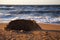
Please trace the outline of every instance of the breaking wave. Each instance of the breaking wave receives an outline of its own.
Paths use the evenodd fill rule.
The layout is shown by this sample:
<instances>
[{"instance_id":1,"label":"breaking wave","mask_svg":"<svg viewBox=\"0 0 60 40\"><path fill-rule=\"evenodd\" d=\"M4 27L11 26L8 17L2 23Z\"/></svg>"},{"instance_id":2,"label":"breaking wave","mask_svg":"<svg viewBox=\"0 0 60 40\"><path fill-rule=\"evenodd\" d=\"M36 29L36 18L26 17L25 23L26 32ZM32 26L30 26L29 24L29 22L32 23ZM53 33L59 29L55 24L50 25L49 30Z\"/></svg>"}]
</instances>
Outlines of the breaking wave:
<instances>
[{"instance_id":1,"label":"breaking wave","mask_svg":"<svg viewBox=\"0 0 60 40\"><path fill-rule=\"evenodd\" d=\"M0 7L0 18L1 24L3 22L7 23L11 21L11 20L20 19L35 20L37 23L41 23L39 22L44 23L51 23L60 24L60 13L59 9L60 11L60 6L6 6L8 7L4 6L2 7L1 5Z\"/></svg>"}]
</instances>

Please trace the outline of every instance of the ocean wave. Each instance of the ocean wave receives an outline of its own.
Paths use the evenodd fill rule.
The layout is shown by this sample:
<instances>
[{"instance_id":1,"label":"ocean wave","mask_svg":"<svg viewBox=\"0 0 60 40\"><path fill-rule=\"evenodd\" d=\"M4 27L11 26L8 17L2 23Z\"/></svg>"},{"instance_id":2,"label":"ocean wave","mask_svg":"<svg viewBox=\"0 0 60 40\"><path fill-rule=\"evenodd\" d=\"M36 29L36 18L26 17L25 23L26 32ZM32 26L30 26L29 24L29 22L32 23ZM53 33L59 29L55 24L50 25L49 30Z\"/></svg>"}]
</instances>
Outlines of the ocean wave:
<instances>
[{"instance_id":1,"label":"ocean wave","mask_svg":"<svg viewBox=\"0 0 60 40\"><path fill-rule=\"evenodd\" d=\"M24 19L31 20L35 20L38 24L39 22L46 23L60 23L60 6L0 6L0 21L3 22L8 22L12 20L19 19Z\"/></svg>"},{"instance_id":2,"label":"ocean wave","mask_svg":"<svg viewBox=\"0 0 60 40\"><path fill-rule=\"evenodd\" d=\"M13 16L15 15L7 16L4 18L0 18L4 21L9 21L19 19L25 19L30 20L34 20L38 23L42 22L43 23L58 23L59 20L60 22L60 17L56 17L46 16L33 16L32 14L30 15L26 14L28 15L24 14L25 15L21 14L19 15L17 15Z\"/></svg>"}]
</instances>

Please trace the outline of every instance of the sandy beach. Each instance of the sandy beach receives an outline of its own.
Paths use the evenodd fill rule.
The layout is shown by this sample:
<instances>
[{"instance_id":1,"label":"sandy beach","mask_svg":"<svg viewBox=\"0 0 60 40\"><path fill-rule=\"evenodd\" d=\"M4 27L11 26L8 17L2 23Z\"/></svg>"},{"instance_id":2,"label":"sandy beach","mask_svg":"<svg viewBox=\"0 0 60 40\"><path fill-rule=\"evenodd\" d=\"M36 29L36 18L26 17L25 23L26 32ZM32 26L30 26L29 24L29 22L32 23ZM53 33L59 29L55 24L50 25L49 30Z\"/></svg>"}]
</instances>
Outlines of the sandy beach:
<instances>
[{"instance_id":1,"label":"sandy beach","mask_svg":"<svg viewBox=\"0 0 60 40\"><path fill-rule=\"evenodd\" d=\"M39 27L40 25L42 29L49 30L60 30L60 25L58 24L51 24L39 23Z\"/></svg>"},{"instance_id":2,"label":"sandy beach","mask_svg":"<svg viewBox=\"0 0 60 40\"><path fill-rule=\"evenodd\" d=\"M13 40L60 40L60 31L59 32L57 31L52 31L54 32L50 31L33 31L29 33L19 33L11 31L5 31L4 28L5 27L7 26L7 23L1 23L0 26L0 35L1 33L0 38L2 40L10 40L8 39ZM60 30L60 29L60 25L51 24L47 24L39 23L38 25L44 30ZM3 29L3 30L2 31L2 29Z\"/></svg>"},{"instance_id":3,"label":"sandy beach","mask_svg":"<svg viewBox=\"0 0 60 40\"><path fill-rule=\"evenodd\" d=\"M47 30L60 30L60 25L52 24L50 24L40 23L38 24L42 29ZM0 23L0 29L3 29L4 31L4 27L8 26L7 25L7 23Z\"/></svg>"}]
</instances>

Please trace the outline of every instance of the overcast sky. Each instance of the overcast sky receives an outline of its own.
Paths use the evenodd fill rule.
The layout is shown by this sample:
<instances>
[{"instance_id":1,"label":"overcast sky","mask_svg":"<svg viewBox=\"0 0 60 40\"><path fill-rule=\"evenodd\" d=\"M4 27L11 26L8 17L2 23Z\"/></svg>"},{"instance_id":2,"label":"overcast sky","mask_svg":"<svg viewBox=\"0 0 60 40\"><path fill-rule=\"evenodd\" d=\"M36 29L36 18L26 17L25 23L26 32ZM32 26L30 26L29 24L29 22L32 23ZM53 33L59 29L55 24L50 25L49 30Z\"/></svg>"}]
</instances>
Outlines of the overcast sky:
<instances>
[{"instance_id":1,"label":"overcast sky","mask_svg":"<svg viewBox=\"0 0 60 40\"><path fill-rule=\"evenodd\" d=\"M41 5L44 4L42 5L47 4L47 5L51 4L49 5L53 4L51 5L57 4L58 5L59 4L60 6L60 0L0 0L0 4L12 4L17 5L15 4L22 5L27 5L25 4L30 5L35 5L33 4L37 5L35 4L40 5Z\"/></svg>"}]
</instances>

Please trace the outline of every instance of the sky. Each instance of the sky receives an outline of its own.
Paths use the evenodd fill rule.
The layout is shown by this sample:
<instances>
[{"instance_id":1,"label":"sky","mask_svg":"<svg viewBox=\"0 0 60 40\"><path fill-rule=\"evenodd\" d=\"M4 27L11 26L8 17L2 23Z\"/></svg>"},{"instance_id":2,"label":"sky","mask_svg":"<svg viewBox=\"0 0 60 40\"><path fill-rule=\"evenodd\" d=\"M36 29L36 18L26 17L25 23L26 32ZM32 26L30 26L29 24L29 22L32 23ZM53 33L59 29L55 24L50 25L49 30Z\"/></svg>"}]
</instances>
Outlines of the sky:
<instances>
[{"instance_id":1,"label":"sky","mask_svg":"<svg viewBox=\"0 0 60 40\"><path fill-rule=\"evenodd\" d=\"M11 4L16 5L58 5L59 4L60 6L60 0L0 0L0 4L8 4L13 5Z\"/></svg>"}]
</instances>

